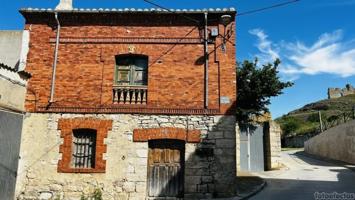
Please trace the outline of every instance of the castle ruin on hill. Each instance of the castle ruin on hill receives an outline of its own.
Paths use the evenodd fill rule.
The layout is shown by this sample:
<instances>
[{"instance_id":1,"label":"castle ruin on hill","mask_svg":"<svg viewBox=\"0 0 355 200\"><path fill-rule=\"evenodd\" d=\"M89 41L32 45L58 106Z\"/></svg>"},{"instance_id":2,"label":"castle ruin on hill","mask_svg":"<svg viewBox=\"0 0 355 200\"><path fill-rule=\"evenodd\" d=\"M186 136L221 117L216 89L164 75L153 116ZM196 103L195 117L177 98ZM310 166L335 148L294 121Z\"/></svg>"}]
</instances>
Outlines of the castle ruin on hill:
<instances>
[{"instance_id":1,"label":"castle ruin on hill","mask_svg":"<svg viewBox=\"0 0 355 200\"><path fill-rule=\"evenodd\" d=\"M341 89L342 88L328 88L328 99L333 99L338 98L344 96L350 95L351 94L355 94L355 90L353 86L350 84L346 84L346 87Z\"/></svg>"}]
</instances>

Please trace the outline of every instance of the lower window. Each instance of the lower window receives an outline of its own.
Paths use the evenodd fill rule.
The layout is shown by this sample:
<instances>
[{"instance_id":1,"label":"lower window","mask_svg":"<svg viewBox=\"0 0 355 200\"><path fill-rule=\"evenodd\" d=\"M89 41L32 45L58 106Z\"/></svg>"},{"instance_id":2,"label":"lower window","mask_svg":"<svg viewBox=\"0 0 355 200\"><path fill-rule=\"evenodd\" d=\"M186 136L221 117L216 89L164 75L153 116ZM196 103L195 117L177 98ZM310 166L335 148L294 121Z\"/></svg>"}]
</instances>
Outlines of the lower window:
<instances>
[{"instance_id":1,"label":"lower window","mask_svg":"<svg viewBox=\"0 0 355 200\"><path fill-rule=\"evenodd\" d=\"M92 129L74 129L73 132L72 159L72 168L95 168L95 164L96 144L96 139L97 131Z\"/></svg>"},{"instance_id":2,"label":"lower window","mask_svg":"<svg viewBox=\"0 0 355 200\"><path fill-rule=\"evenodd\" d=\"M107 138L108 131L112 129L112 120L108 120L92 118L61 118L58 122L58 128L60 131L60 135L64 142L59 147L59 153L62 153L61 158L58 162L58 166L57 171L61 173L105 173L106 167L106 160L104 160L104 155L107 150L107 146L104 142L105 138Z\"/></svg>"}]
</instances>

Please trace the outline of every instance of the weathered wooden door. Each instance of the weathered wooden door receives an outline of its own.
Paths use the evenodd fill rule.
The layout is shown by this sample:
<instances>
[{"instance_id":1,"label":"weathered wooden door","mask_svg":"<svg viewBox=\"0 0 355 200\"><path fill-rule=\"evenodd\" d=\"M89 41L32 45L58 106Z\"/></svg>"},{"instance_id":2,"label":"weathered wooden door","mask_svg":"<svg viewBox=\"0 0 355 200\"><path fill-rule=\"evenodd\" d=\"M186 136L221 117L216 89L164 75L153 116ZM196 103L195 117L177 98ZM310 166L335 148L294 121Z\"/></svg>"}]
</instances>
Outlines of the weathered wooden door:
<instances>
[{"instance_id":1,"label":"weathered wooden door","mask_svg":"<svg viewBox=\"0 0 355 200\"><path fill-rule=\"evenodd\" d=\"M153 140L149 142L148 169L148 196L152 199L176 199L183 198L184 190L184 152L185 146L184 142L176 140Z\"/></svg>"}]
</instances>

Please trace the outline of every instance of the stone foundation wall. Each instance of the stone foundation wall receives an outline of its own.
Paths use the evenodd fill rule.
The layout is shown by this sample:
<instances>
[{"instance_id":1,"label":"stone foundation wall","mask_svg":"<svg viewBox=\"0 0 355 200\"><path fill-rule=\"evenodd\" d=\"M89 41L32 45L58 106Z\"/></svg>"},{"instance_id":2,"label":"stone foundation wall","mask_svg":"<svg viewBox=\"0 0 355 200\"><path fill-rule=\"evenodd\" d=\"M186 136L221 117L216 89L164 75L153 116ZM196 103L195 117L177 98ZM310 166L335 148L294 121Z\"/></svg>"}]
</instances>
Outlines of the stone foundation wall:
<instances>
[{"instance_id":1,"label":"stone foundation wall","mask_svg":"<svg viewBox=\"0 0 355 200\"><path fill-rule=\"evenodd\" d=\"M133 142L133 129L169 127L186 128L193 130L201 130L201 143L186 143L185 156L185 199L195 199L230 196L234 194L234 184L236 172L236 159L235 116L182 116L114 114L107 115L59 114L42 114L28 113L25 118L23 128L16 194L18 199L79 199L84 195L90 194L97 188L101 190L105 200L115 199L124 200L141 200L146 198L147 180L148 142ZM107 152L103 155L106 162L106 168L105 173L57 173L58 161L63 157L59 152L59 147L63 142L58 129L58 121L62 118L73 118L79 117L103 119L108 119L113 121L112 129L108 133L107 138L103 141L107 146Z\"/></svg>"}]
</instances>

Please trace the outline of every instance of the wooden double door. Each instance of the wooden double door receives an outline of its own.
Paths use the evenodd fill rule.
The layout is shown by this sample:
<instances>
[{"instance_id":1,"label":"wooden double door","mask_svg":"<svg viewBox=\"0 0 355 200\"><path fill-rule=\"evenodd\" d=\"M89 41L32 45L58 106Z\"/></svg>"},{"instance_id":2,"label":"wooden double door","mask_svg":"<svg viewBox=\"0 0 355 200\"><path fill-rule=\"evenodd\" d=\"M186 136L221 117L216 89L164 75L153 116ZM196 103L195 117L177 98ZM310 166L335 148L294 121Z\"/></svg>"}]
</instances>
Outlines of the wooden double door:
<instances>
[{"instance_id":1,"label":"wooden double door","mask_svg":"<svg viewBox=\"0 0 355 200\"><path fill-rule=\"evenodd\" d=\"M175 140L153 140L149 142L148 169L148 182L147 187L148 195L150 199L162 199L166 200L175 199L182 199L184 195L184 164L185 144L183 141Z\"/></svg>"}]
</instances>

